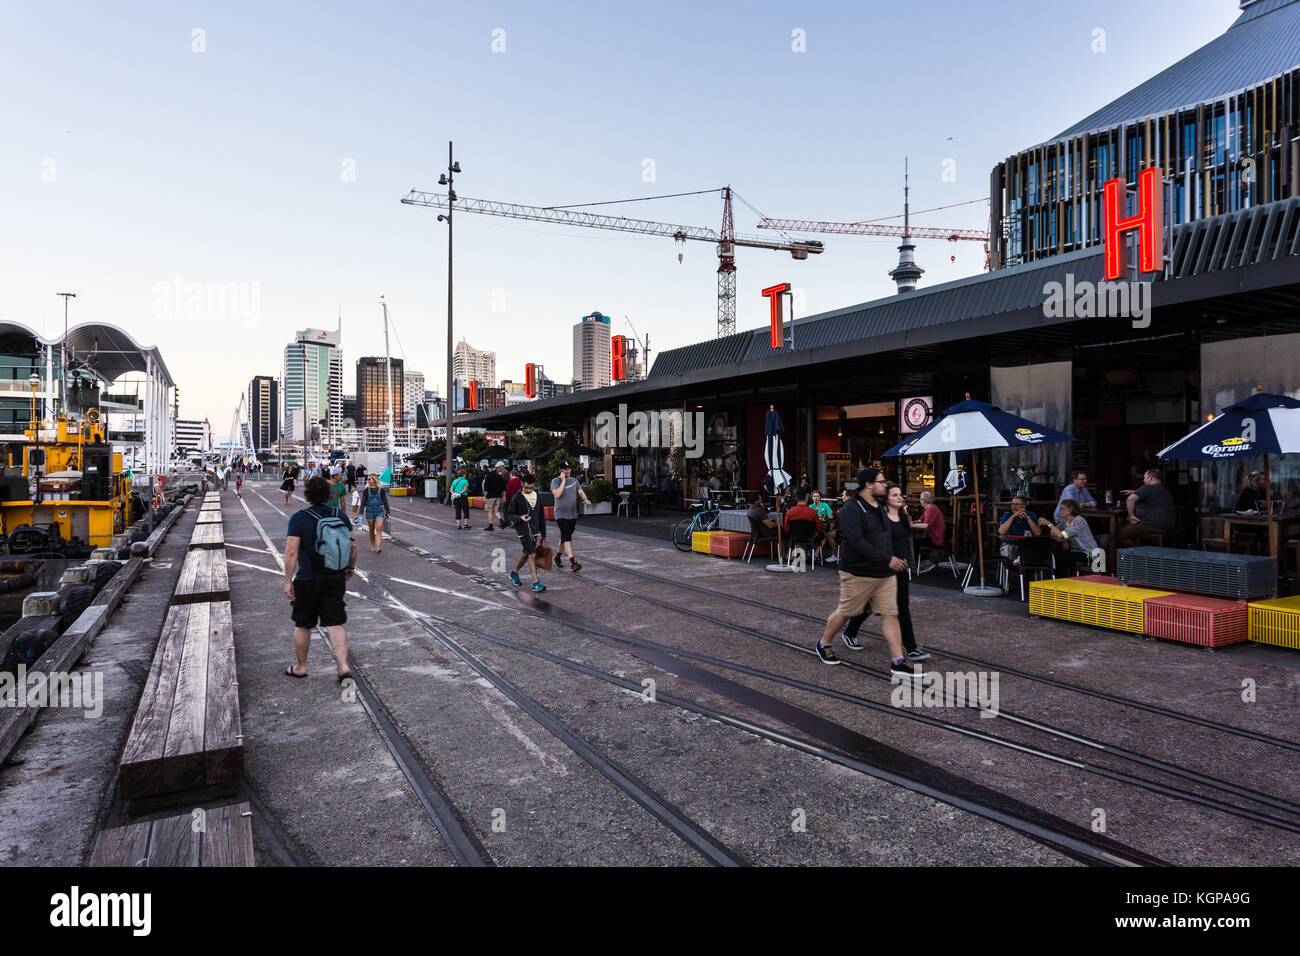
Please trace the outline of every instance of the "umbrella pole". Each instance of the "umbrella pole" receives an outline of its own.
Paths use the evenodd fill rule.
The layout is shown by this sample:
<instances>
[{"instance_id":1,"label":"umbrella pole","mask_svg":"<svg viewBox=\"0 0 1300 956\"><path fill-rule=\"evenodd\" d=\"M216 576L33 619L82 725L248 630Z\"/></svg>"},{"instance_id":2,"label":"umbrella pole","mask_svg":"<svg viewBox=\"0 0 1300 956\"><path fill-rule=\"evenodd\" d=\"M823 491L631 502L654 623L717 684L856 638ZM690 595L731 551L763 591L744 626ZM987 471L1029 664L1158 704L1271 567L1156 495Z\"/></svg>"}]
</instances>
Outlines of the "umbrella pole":
<instances>
[{"instance_id":1,"label":"umbrella pole","mask_svg":"<svg viewBox=\"0 0 1300 956\"><path fill-rule=\"evenodd\" d=\"M980 504L978 453L972 451L972 465L974 473L974 498L977 539L977 548L980 570L980 583L978 587L972 586L966 589L966 593L981 596L1002 595L1001 587L990 587L985 584L985 569L982 539L982 516Z\"/></svg>"},{"instance_id":2,"label":"umbrella pole","mask_svg":"<svg viewBox=\"0 0 1300 956\"><path fill-rule=\"evenodd\" d=\"M1273 528L1271 501L1271 481L1269 456L1265 453L1264 458L1266 490L1266 525L1270 546L1270 556L1275 560L1277 559L1276 548L1276 541Z\"/></svg>"}]
</instances>

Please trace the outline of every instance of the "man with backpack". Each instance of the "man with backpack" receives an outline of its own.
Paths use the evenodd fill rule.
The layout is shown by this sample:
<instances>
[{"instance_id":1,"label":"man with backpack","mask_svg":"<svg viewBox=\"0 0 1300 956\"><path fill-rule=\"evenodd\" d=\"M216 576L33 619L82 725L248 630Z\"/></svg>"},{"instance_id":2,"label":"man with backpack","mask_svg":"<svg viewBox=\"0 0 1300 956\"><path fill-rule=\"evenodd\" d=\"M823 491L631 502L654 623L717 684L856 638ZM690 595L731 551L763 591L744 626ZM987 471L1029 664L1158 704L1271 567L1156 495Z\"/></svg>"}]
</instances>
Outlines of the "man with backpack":
<instances>
[{"instance_id":1,"label":"man with backpack","mask_svg":"<svg viewBox=\"0 0 1300 956\"><path fill-rule=\"evenodd\" d=\"M339 682L351 677L347 659L345 595L347 582L354 575L357 552L350 521L343 510L329 507L330 485L323 477L317 476L307 481L303 491L310 506L295 513L290 519L284 556L285 570L284 593L291 603L294 628L293 639L297 663L286 668L285 673L294 678L307 678L306 662L312 630L318 623L326 629L335 655Z\"/></svg>"}]
</instances>

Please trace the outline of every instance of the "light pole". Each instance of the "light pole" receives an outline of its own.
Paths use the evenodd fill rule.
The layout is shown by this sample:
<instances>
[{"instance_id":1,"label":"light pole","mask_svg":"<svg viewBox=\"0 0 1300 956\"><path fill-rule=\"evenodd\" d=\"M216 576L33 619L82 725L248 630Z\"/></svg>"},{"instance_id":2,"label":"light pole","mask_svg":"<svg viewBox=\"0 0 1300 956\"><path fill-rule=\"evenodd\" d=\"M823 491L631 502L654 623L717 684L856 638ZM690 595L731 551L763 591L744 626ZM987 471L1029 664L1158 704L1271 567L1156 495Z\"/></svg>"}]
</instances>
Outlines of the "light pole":
<instances>
[{"instance_id":1,"label":"light pole","mask_svg":"<svg viewBox=\"0 0 1300 956\"><path fill-rule=\"evenodd\" d=\"M40 485L40 470L43 454L41 448L41 422L36 419L36 397L40 382L40 375L34 371L29 378L29 383L32 389L32 422L36 446L36 453L33 457L33 463L35 467L35 491L33 500L35 504L40 504L41 500Z\"/></svg>"},{"instance_id":2,"label":"light pole","mask_svg":"<svg viewBox=\"0 0 1300 956\"><path fill-rule=\"evenodd\" d=\"M65 304L65 334L60 344L60 397L63 403L65 415L67 410L66 385L66 340L68 332L68 299L76 297L76 293L62 292L55 294L64 298Z\"/></svg>"},{"instance_id":3,"label":"light pole","mask_svg":"<svg viewBox=\"0 0 1300 956\"><path fill-rule=\"evenodd\" d=\"M453 159L453 144L449 140L448 157L449 166L446 173L440 176L439 184L448 186L448 204L446 214L438 214L438 220L447 222L448 228L447 305L447 381L446 404L446 467L444 477L448 496L452 477L454 436L453 419L454 350L453 331L453 256L452 210L456 196L454 189L454 174L461 171L458 163Z\"/></svg>"}]
</instances>

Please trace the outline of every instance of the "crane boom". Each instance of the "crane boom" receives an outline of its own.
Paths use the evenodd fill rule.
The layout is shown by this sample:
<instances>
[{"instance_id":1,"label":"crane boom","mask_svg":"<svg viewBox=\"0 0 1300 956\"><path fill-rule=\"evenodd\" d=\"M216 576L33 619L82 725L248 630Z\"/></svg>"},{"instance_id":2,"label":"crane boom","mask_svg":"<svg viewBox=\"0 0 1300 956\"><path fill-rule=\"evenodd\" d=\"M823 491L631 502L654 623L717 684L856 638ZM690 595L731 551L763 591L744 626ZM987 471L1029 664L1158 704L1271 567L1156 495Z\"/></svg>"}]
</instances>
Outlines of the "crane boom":
<instances>
[{"instance_id":1,"label":"crane boom","mask_svg":"<svg viewBox=\"0 0 1300 956\"><path fill-rule=\"evenodd\" d=\"M827 234L859 235L896 237L907 234L913 238L938 239L953 241L967 240L989 242L988 231L972 229L955 229L915 227L861 223L764 218L759 221L758 229L791 230Z\"/></svg>"},{"instance_id":2,"label":"crane boom","mask_svg":"<svg viewBox=\"0 0 1300 956\"><path fill-rule=\"evenodd\" d=\"M651 235L680 240L693 240L719 243L722 238L718 231L705 227L687 226L616 216L471 198L457 195L455 211L534 221ZM825 245L817 240L773 241L756 235L734 238L734 244L739 246L791 252L795 258L806 258L806 254L821 254ZM404 204L446 209L449 203L445 194L412 190L400 201Z\"/></svg>"}]
</instances>

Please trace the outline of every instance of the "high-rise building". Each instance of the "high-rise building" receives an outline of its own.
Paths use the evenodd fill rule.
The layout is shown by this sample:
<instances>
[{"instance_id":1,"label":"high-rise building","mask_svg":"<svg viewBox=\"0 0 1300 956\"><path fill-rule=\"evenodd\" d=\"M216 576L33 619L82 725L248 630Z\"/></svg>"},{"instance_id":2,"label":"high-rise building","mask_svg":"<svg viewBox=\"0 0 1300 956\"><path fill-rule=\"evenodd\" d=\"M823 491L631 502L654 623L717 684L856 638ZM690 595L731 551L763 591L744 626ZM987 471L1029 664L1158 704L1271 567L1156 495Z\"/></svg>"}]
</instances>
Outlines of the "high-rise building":
<instances>
[{"instance_id":1,"label":"high-rise building","mask_svg":"<svg viewBox=\"0 0 1300 956\"><path fill-rule=\"evenodd\" d=\"M175 431L176 451L181 454L191 451L200 451L205 450L205 427L203 421L177 419Z\"/></svg>"},{"instance_id":2,"label":"high-rise building","mask_svg":"<svg viewBox=\"0 0 1300 956\"><path fill-rule=\"evenodd\" d=\"M357 427L357 396L345 394L342 398L342 420L344 428L351 427Z\"/></svg>"},{"instance_id":3,"label":"high-rise building","mask_svg":"<svg viewBox=\"0 0 1300 956\"><path fill-rule=\"evenodd\" d=\"M279 384L273 376L257 375L250 381L247 398L248 408L248 421L253 451L270 451L280 438L280 413Z\"/></svg>"},{"instance_id":4,"label":"high-rise building","mask_svg":"<svg viewBox=\"0 0 1300 956\"><path fill-rule=\"evenodd\" d=\"M341 336L340 332L317 329L307 329L298 331L294 341L285 347L283 380L284 396L284 434L294 440L309 439L312 426L318 427L323 437L342 426L342 367Z\"/></svg>"},{"instance_id":5,"label":"high-rise building","mask_svg":"<svg viewBox=\"0 0 1300 956\"><path fill-rule=\"evenodd\" d=\"M475 380L486 383L496 382L495 353L471 348L463 338L455 349L453 363L453 376L463 381Z\"/></svg>"},{"instance_id":6,"label":"high-rise building","mask_svg":"<svg viewBox=\"0 0 1300 956\"><path fill-rule=\"evenodd\" d=\"M404 374L403 385L403 396L401 412L405 419L405 424L411 427L415 425L416 406L423 400L425 389L424 373L407 369Z\"/></svg>"},{"instance_id":7,"label":"high-rise building","mask_svg":"<svg viewBox=\"0 0 1300 956\"><path fill-rule=\"evenodd\" d=\"M611 385L611 321L609 317L598 312L583 317L573 328L573 384L575 390L586 390L604 387Z\"/></svg>"},{"instance_id":8,"label":"high-rise building","mask_svg":"<svg viewBox=\"0 0 1300 956\"><path fill-rule=\"evenodd\" d=\"M404 387L403 360L397 358L387 359L383 356L360 358L356 364L357 400L357 423L359 427L379 427L387 425L390 405L389 387L391 387L393 421L394 427L402 427L404 423L403 401Z\"/></svg>"}]
</instances>

